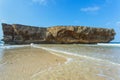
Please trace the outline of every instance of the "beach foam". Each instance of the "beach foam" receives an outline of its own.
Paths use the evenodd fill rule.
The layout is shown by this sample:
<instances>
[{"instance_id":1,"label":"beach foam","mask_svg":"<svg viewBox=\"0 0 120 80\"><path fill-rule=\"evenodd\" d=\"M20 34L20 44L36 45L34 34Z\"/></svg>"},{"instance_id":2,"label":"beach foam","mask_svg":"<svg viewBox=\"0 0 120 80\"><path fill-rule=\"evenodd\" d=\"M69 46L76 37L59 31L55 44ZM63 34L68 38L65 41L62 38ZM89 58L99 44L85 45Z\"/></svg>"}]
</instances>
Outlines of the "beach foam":
<instances>
[{"instance_id":1,"label":"beach foam","mask_svg":"<svg viewBox=\"0 0 120 80\"><path fill-rule=\"evenodd\" d=\"M13 49L4 50L3 55L3 57L0 53L1 58L3 59L1 60L0 61L0 80L24 80L22 79L27 80L35 80L33 79L29 79L31 78L35 78L35 77L40 75L47 71L47 72L51 70L52 68L57 66L60 62L60 64L64 64L65 61L66 63L66 59L52 54L49 52L45 50L41 49L28 47L23 47L25 48ZM10 73L13 72L12 74ZM1 50L3 50L2 48ZM41 78L40 80L42 80Z\"/></svg>"},{"instance_id":2,"label":"beach foam","mask_svg":"<svg viewBox=\"0 0 120 80\"><path fill-rule=\"evenodd\" d=\"M116 47L120 47L120 44L116 44L115 42L115 44L109 43L99 43L96 45L101 46L111 46Z\"/></svg>"},{"instance_id":3,"label":"beach foam","mask_svg":"<svg viewBox=\"0 0 120 80\"><path fill-rule=\"evenodd\" d=\"M64 63L66 64L72 61L72 58L69 58L58 54L54 53L53 52L58 52L68 54L68 52L60 51L56 50L43 47L40 47L34 44L35 45L31 45L32 47L39 48L49 51L50 53L56 55L60 57L62 57L68 60ZM52 52L50 51L54 51Z\"/></svg>"},{"instance_id":4,"label":"beach foam","mask_svg":"<svg viewBox=\"0 0 120 80\"><path fill-rule=\"evenodd\" d=\"M26 45L30 47L23 46L26 48L14 49L9 48L11 49L5 51L4 59L5 61L0 65L0 69L2 70L2 69L5 71L1 71L1 72L2 75L0 75L1 79L4 79L9 80L7 79L13 80L13 78L17 80L25 79L36 80L49 80L47 79L55 80L61 78L60 80L64 80L63 79L67 80L71 79L72 80L110 80L119 80L119 68L118 64L102 59L86 56L72 52L72 50L71 51L71 52L68 50L66 51L67 48L55 45L54 48L51 44L50 47L47 45L43 46L43 45L32 44L28 45ZM70 46L70 45L66 47L69 47L69 49L72 49ZM16 45L18 48L22 46ZM11 71L14 71L13 75L12 73L11 75ZM12 48L16 48L15 46L13 47L12 45ZM76 50L76 47L73 48L74 49ZM3 75L5 75L9 76L7 77ZM89 49L85 47L86 49L90 50ZM81 51L79 52L82 52L82 50L80 49ZM61 49L65 48L64 49L64 50ZM0 50L5 50L3 49L2 49ZM4 68L5 65L5 69L3 69ZM67 55L64 54L69 54ZM77 47L79 47L78 45ZM67 62L66 60L67 58ZM58 48L59 47L61 48ZM13 54L10 54L11 53ZM47 64L44 64L45 63ZM112 73L114 74L111 74Z\"/></svg>"},{"instance_id":5,"label":"beach foam","mask_svg":"<svg viewBox=\"0 0 120 80\"><path fill-rule=\"evenodd\" d=\"M120 64L112 62L108 60L105 60L92 57L84 55L77 54L73 53L60 50L57 50L53 49L40 46L40 45L35 44L33 45L32 46L32 47L39 48L51 51L58 52L65 54L76 56L83 57L87 59L97 60L98 61L105 62L115 65L119 65L120 67Z\"/></svg>"},{"instance_id":6,"label":"beach foam","mask_svg":"<svg viewBox=\"0 0 120 80\"><path fill-rule=\"evenodd\" d=\"M2 45L1 47L0 45L0 49L11 49L16 48L27 47L31 45Z\"/></svg>"}]
</instances>

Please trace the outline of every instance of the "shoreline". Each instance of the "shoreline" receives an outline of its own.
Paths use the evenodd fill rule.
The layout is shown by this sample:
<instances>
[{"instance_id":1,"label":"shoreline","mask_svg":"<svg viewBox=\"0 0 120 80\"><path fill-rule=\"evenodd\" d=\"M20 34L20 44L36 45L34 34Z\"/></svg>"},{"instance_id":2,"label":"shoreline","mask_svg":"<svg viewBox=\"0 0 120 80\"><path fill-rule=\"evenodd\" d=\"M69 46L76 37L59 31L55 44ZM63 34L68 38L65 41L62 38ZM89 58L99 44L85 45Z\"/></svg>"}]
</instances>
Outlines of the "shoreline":
<instances>
[{"instance_id":1,"label":"shoreline","mask_svg":"<svg viewBox=\"0 0 120 80\"><path fill-rule=\"evenodd\" d=\"M52 54L58 56L62 58L65 58L66 60L66 62L64 62L65 64L69 62L70 61L72 61L72 58L69 58L65 56L64 56L56 53L63 53L65 52L60 51L47 48L44 47L40 47L38 46L33 45L30 47L42 49L47 51ZM69 55L71 54L66 54Z\"/></svg>"},{"instance_id":2,"label":"shoreline","mask_svg":"<svg viewBox=\"0 0 120 80\"><path fill-rule=\"evenodd\" d=\"M119 79L120 68L119 70L120 65L114 65L107 61L102 60L98 60L84 56L78 56L71 53L59 50L56 50L52 49L39 45L34 44L28 47L27 47L7 49L5 50L3 58L3 61L2 61L4 65L1 68L0 66L0 70L4 70L0 72L0 75L1 79L10 80L49 80L70 80L108 80L119 80L120 78ZM10 73L13 72L13 74ZM6 76L7 74L7 78ZM111 74L112 73L114 74Z\"/></svg>"},{"instance_id":3,"label":"shoreline","mask_svg":"<svg viewBox=\"0 0 120 80\"><path fill-rule=\"evenodd\" d=\"M52 68L58 66L60 64L64 64L67 60L68 59L52 54L49 52L45 50L41 49L39 49L31 47L24 47L20 48L8 49L4 50L4 54L1 61L0 62L0 78L4 80L23 80L24 77L24 80L30 80L31 78L31 76L35 75L35 74L40 72L40 73L44 71L45 70L47 71L51 66ZM7 78L6 76L7 74Z\"/></svg>"},{"instance_id":4,"label":"shoreline","mask_svg":"<svg viewBox=\"0 0 120 80\"><path fill-rule=\"evenodd\" d=\"M64 64L60 66L57 66L50 70L49 72L45 72L44 74L42 74L35 77L35 79L34 79L35 80L35 79L40 79L42 76L46 76L46 77L42 78L46 80L49 78L53 80L58 79L58 80L63 80L63 79L68 80L69 78L70 80L107 80L108 79L108 80L119 80L119 76L118 75L120 75L118 73L119 72L119 68L120 66L119 65L113 65L113 64L107 62L106 61L104 62L104 60L101 61L101 60L98 60L96 61L95 59L91 59L91 58L80 57L80 56L73 56L73 55L65 54L60 52L55 51L55 53L58 53L58 54L60 53L63 54L65 56L72 58L72 61L69 62L68 64ZM49 51L50 49L47 49L47 48L41 47L46 50L47 49ZM114 73L114 75L110 73ZM116 67L116 69L113 68ZM52 75L50 75L51 73ZM62 74L64 74L63 76ZM48 78L45 78L48 77ZM51 76L53 76L51 77ZM39 47L38 47L39 48ZM54 51L53 51L54 52ZM60 74L61 74L61 75Z\"/></svg>"},{"instance_id":5,"label":"shoreline","mask_svg":"<svg viewBox=\"0 0 120 80\"><path fill-rule=\"evenodd\" d=\"M34 45L32 45L32 47L41 49L54 52L59 53L60 53L73 56L79 57L83 57L87 59L96 60L104 62L104 61L110 63L110 64L119 65L120 67L120 64L118 63L113 62L108 60L104 60L92 57L83 55L74 54L69 52L58 50L53 49L49 48L47 48L40 46L36 44ZM60 56L62 55L54 54ZM71 57L70 59L72 60Z\"/></svg>"}]
</instances>

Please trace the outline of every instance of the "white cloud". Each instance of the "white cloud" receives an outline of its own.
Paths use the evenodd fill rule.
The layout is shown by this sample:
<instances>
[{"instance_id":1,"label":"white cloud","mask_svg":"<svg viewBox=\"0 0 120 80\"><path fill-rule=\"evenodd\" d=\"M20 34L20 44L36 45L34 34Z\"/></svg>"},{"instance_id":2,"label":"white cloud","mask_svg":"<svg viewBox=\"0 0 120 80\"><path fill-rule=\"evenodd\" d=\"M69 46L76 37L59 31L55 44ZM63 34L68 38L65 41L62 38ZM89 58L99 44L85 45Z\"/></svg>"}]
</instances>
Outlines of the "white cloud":
<instances>
[{"instance_id":1,"label":"white cloud","mask_svg":"<svg viewBox=\"0 0 120 80\"><path fill-rule=\"evenodd\" d=\"M39 3L41 5L46 5L48 0L32 0L32 2Z\"/></svg>"},{"instance_id":2,"label":"white cloud","mask_svg":"<svg viewBox=\"0 0 120 80\"><path fill-rule=\"evenodd\" d=\"M2 23L6 22L6 20L2 19L0 21Z\"/></svg>"},{"instance_id":3,"label":"white cloud","mask_svg":"<svg viewBox=\"0 0 120 80\"><path fill-rule=\"evenodd\" d=\"M95 7L91 7L81 8L81 11L86 12L92 12L97 11L101 8L97 6L93 6Z\"/></svg>"},{"instance_id":4,"label":"white cloud","mask_svg":"<svg viewBox=\"0 0 120 80\"><path fill-rule=\"evenodd\" d=\"M42 5L47 5L49 3L56 4L56 1L54 0L32 0L33 3L36 3Z\"/></svg>"},{"instance_id":5,"label":"white cloud","mask_svg":"<svg viewBox=\"0 0 120 80\"><path fill-rule=\"evenodd\" d=\"M106 4L107 2L108 4L113 2L115 0L105 0Z\"/></svg>"},{"instance_id":6,"label":"white cloud","mask_svg":"<svg viewBox=\"0 0 120 80\"><path fill-rule=\"evenodd\" d=\"M116 22L116 25L119 26L120 26L120 21Z\"/></svg>"}]
</instances>

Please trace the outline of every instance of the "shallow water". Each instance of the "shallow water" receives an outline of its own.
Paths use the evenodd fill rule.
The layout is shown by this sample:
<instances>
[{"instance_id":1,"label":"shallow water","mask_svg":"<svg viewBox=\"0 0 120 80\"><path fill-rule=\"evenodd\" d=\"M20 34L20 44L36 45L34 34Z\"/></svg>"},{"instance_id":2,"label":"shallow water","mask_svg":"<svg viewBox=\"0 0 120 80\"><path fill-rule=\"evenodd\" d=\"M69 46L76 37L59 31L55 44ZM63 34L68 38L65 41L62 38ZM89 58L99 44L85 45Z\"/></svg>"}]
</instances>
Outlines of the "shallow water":
<instances>
[{"instance_id":1,"label":"shallow water","mask_svg":"<svg viewBox=\"0 0 120 80\"><path fill-rule=\"evenodd\" d=\"M27 45L26 46L20 45L16 45L14 46L2 46L5 48L0 49L0 80L33 80L32 78L37 75L38 75L43 72L47 71L50 68L48 67L53 67L59 64L58 63L58 62L62 64L63 62L63 65L66 60L65 58L62 58L58 56L54 55L49 52L45 50L34 48Z\"/></svg>"},{"instance_id":2,"label":"shallow water","mask_svg":"<svg viewBox=\"0 0 120 80\"><path fill-rule=\"evenodd\" d=\"M57 68L52 71L50 73L55 75L55 79L58 77L60 77L59 74L64 74L65 76L65 80L69 80L67 79L73 80L73 79L78 80L120 80L120 62L119 64L120 56L120 48L117 44L117 46L109 45L111 46L100 45L96 45L80 44L53 44L51 45L48 44L44 45L33 45L33 47L40 48L50 51L57 52L61 52L57 54L59 54L63 53L64 54L72 55L77 57L70 57L74 59L67 64L68 65L63 65L63 67ZM45 74L48 76L50 76L49 74L50 72ZM38 75L38 79L40 78ZM60 68L60 72L59 70ZM62 80L61 78L60 80ZM62 75L61 76L62 78ZM66 77L67 75L67 78Z\"/></svg>"},{"instance_id":3,"label":"shallow water","mask_svg":"<svg viewBox=\"0 0 120 80\"><path fill-rule=\"evenodd\" d=\"M40 80L38 79L45 80L69 80L67 79L74 80L120 80L120 49L119 45L108 45L110 44L105 45L103 44L95 45L89 44L91 45L85 44L38 44L34 44L30 45L5 45L7 46L1 45L0 48L0 80ZM57 54L62 56L67 57L70 59L68 63L67 64L63 64L58 66L58 63L56 63L56 61L59 62L59 61L63 60L62 64L64 61L63 59L59 58L56 60L56 56L55 58L50 55L49 55L52 50L52 53ZM49 52L49 54L47 53L45 52ZM40 50L43 49L43 51ZM10 73L13 72L13 74ZM52 67L55 66L57 67ZM72 61L71 59L72 57ZM52 60L52 64L51 62Z\"/></svg>"},{"instance_id":4,"label":"shallow water","mask_svg":"<svg viewBox=\"0 0 120 80\"><path fill-rule=\"evenodd\" d=\"M109 45L111 46L107 45L108 46L102 45L95 45L81 44L66 44L68 45L64 44L59 44L55 45L57 44L53 45L55 44L51 45L48 44L44 45L38 45L44 47L45 47L56 50L60 51L64 51L70 53L74 55L77 55L89 57L96 59L99 59L108 61L118 64L120 64L120 46L119 48L120 45L115 46L111 45L113 46Z\"/></svg>"}]
</instances>

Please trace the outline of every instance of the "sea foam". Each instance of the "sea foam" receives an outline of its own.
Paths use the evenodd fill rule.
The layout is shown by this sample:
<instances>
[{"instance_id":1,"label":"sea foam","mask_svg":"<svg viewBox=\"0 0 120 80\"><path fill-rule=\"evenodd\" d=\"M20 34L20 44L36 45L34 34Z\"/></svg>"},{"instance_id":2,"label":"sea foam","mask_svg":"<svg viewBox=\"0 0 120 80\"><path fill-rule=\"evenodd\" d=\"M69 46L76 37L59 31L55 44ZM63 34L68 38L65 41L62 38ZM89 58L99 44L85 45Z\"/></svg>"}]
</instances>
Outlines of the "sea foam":
<instances>
[{"instance_id":1,"label":"sea foam","mask_svg":"<svg viewBox=\"0 0 120 80\"><path fill-rule=\"evenodd\" d=\"M57 52L59 52L65 54L76 56L83 57L87 59L95 60L103 62L105 62L115 65L119 65L120 67L120 64L112 62L108 60L105 60L101 59L88 56L84 55L77 54L73 53L60 50L53 49L40 46L40 45L35 44L33 45L32 46L32 47L39 48L46 50Z\"/></svg>"},{"instance_id":2,"label":"sea foam","mask_svg":"<svg viewBox=\"0 0 120 80\"><path fill-rule=\"evenodd\" d=\"M120 47L120 44L112 43L99 43L96 45L101 46L109 46Z\"/></svg>"},{"instance_id":3,"label":"sea foam","mask_svg":"<svg viewBox=\"0 0 120 80\"><path fill-rule=\"evenodd\" d=\"M11 49L15 48L26 47L31 46L29 45L2 45L1 47L0 45L0 49Z\"/></svg>"}]
</instances>

